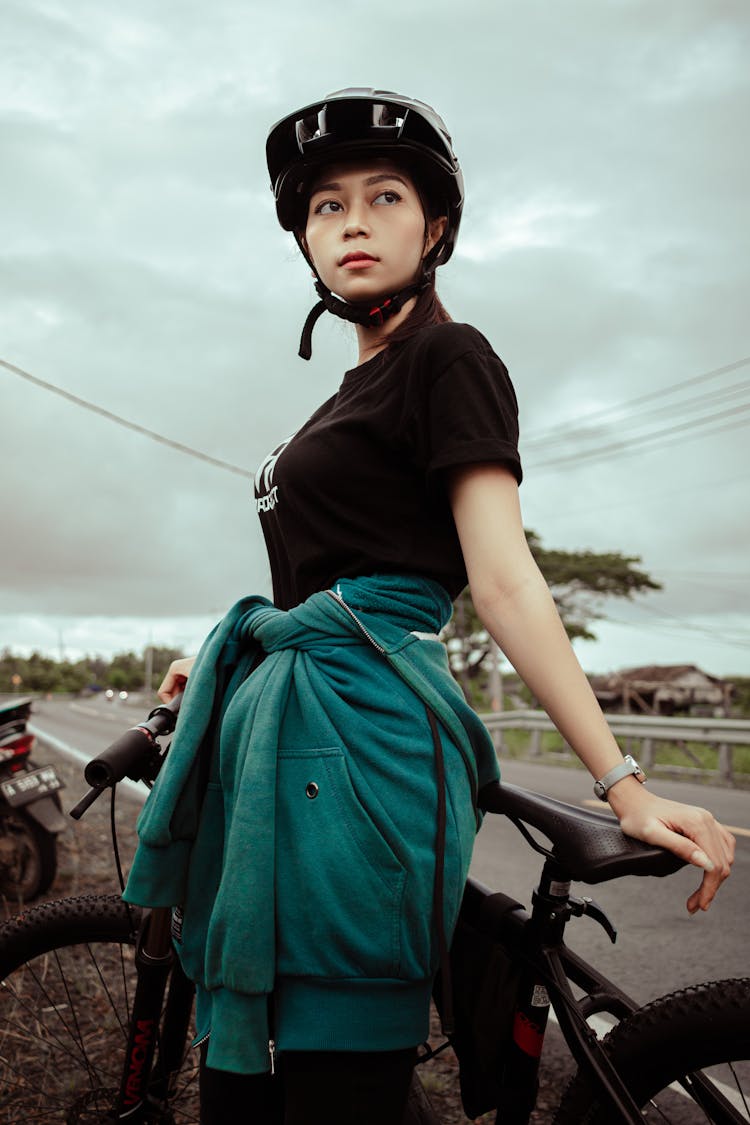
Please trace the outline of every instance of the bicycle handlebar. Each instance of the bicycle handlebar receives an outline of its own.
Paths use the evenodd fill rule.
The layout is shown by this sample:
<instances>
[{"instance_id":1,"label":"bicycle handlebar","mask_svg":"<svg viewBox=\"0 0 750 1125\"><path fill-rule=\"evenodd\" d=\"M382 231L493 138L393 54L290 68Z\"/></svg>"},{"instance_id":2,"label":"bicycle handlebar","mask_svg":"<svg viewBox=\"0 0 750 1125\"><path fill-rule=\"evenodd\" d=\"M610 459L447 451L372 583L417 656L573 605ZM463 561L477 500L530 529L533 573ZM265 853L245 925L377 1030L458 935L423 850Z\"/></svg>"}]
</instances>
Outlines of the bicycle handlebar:
<instances>
[{"instance_id":1,"label":"bicycle handlebar","mask_svg":"<svg viewBox=\"0 0 750 1125\"><path fill-rule=\"evenodd\" d=\"M160 753L157 738L172 732L175 727L183 693L179 693L167 704L162 704L153 709L146 720L129 729L97 757L88 762L84 770L84 776L91 789L70 812L71 817L78 820L106 788L110 788L127 777L135 781L148 779L153 781L160 763Z\"/></svg>"}]
</instances>

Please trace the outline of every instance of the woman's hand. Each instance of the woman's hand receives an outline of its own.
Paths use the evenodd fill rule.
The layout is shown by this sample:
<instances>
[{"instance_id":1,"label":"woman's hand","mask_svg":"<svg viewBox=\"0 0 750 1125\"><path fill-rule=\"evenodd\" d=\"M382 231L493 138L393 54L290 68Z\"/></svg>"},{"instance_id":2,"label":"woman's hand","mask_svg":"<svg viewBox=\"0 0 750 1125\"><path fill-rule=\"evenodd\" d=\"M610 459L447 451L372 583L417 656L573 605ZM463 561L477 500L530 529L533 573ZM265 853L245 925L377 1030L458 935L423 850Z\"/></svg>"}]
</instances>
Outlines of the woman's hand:
<instances>
[{"instance_id":1,"label":"woman's hand","mask_svg":"<svg viewBox=\"0 0 750 1125\"><path fill-rule=\"evenodd\" d=\"M705 809L662 798L648 791L633 776L623 779L610 789L608 796L609 802L626 834L650 844L663 847L704 871L700 887L687 899L687 911L693 915L698 909L707 910L720 885L729 875L735 852L735 837Z\"/></svg>"},{"instance_id":2,"label":"woman's hand","mask_svg":"<svg viewBox=\"0 0 750 1125\"><path fill-rule=\"evenodd\" d=\"M164 679L157 692L159 698L165 703L170 702L179 692L183 691L196 658L192 656L173 661L170 666Z\"/></svg>"}]
</instances>

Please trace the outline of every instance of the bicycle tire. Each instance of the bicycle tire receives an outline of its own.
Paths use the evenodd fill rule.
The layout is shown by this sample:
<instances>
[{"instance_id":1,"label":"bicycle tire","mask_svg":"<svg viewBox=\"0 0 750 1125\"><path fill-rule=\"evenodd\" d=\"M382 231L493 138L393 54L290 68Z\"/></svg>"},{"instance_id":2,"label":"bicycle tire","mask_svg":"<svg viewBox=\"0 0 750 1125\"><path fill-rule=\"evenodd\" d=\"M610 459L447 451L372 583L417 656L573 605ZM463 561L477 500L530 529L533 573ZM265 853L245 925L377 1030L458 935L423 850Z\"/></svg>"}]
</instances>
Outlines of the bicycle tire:
<instances>
[{"instance_id":1,"label":"bicycle tire","mask_svg":"<svg viewBox=\"0 0 750 1125\"><path fill-rule=\"evenodd\" d=\"M657 999L625 1018L603 1039L604 1046L647 1122L673 1122L685 1125L750 1121L750 977L704 983ZM567 1088L555 1119L555 1125L612 1125L612 1114L600 1105L585 1076L579 1070ZM686 1074L701 1070L733 1104L735 1116L727 1110L715 1115L707 1113L682 1091L670 1087Z\"/></svg>"},{"instance_id":2,"label":"bicycle tire","mask_svg":"<svg viewBox=\"0 0 750 1125\"><path fill-rule=\"evenodd\" d=\"M34 1121L63 1122L67 1125L102 1125L109 1120L108 1114L121 1079L131 1002L135 991L134 946L141 910L126 905L118 895L87 896L43 903L9 920L0 930L0 1125ZM198 1120L197 1059L189 1059L180 1078L178 1095L169 1108L155 1108L149 1120L167 1125L187 1125Z\"/></svg>"}]
</instances>

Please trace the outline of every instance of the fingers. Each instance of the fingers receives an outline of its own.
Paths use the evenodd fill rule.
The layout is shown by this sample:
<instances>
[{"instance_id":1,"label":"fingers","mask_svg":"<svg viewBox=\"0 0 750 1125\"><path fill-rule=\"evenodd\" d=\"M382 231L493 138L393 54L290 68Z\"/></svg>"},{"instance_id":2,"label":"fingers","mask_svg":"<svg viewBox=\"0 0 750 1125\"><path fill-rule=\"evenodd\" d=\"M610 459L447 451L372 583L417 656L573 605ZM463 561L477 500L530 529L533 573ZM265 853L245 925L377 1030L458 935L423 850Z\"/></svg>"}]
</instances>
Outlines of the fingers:
<instances>
[{"instance_id":1,"label":"fingers","mask_svg":"<svg viewBox=\"0 0 750 1125\"><path fill-rule=\"evenodd\" d=\"M727 829L711 819L714 823L710 826L711 842L706 848L695 848L688 862L704 869L704 875L700 886L687 900L688 913L695 914L699 909L704 911L708 909L721 883L729 876L735 853L735 839Z\"/></svg>"},{"instance_id":2,"label":"fingers","mask_svg":"<svg viewBox=\"0 0 750 1125\"><path fill-rule=\"evenodd\" d=\"M646 805L622 818L621 825L628 834L666 848L704 872L699 888L687 899L687 911L692 914L708 909L723 881L729 876L735 853L735 840L732 834L705 809L653 797Z\"/></svg>"},{"instance_id":3,"label":"fingers","mask_svg":"<svg viewBox=\"0 0 750 1125\"><path fill-rule=\"evenodd\" d=\"M157 692L159 699L166 703L170 702L179 692L183 691L196 657L186 657L172 662L162 683Z\"/></svg>"}]
</instances>

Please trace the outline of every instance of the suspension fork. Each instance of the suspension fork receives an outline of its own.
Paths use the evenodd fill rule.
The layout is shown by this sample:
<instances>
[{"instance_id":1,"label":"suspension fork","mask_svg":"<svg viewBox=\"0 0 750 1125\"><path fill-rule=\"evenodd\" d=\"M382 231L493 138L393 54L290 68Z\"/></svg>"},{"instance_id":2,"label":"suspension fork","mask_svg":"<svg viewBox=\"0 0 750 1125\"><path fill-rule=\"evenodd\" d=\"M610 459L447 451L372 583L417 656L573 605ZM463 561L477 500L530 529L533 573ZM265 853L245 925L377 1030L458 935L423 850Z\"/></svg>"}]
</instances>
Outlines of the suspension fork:
<instances>
[{"instance_id":1,"label":"suspension fork","mask_svg":"<svg viewBox=\"0 0 750 1125\"><path fill-rule=\"evenodd\" d=\"M185 977L174 954L171 937L171 909L158 907L149 913L138 936L135 958L137 980L131 1015L125 1061L119 1090L113 1110L113 1122L126 1121L135 1125L141 1125L149 1120L147 1114L154 1101L164 1101L171 1091L175 1073L179 1069L192 1004L193 986ZM159 1031L162 1006L170 972L174 972L165 1014L164 1027ZM160 1057L154 1066L155 1050L160 1039Z\"/></svg>"}]
</instances>

